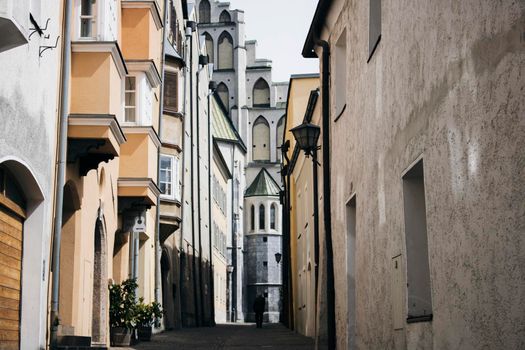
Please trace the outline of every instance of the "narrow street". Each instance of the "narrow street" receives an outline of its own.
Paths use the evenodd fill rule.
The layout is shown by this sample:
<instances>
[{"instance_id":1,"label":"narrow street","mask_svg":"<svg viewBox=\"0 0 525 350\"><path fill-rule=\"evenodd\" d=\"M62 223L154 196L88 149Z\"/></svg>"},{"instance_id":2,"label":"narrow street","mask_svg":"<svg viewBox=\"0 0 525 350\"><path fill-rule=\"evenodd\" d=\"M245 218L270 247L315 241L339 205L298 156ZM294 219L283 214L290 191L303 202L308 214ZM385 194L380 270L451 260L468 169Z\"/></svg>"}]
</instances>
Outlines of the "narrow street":
<instances>
[{"instance_id":1,"label":"narrow street","mask_svg":"<svg viewBox=\"0 0 525 350\"><path fill-rule=\"evenodd\" d=\"M175 331L165 332L154 336L151 342L142 342L127 350L172 349L233 349L237 350L246 349L270 349L305 350L314 348L314 342L312 339L299 335L279 324L265 324L262 329L257 329L254 324L220 324L213 328L188 328Z\"/></svg>"}]
</instances>

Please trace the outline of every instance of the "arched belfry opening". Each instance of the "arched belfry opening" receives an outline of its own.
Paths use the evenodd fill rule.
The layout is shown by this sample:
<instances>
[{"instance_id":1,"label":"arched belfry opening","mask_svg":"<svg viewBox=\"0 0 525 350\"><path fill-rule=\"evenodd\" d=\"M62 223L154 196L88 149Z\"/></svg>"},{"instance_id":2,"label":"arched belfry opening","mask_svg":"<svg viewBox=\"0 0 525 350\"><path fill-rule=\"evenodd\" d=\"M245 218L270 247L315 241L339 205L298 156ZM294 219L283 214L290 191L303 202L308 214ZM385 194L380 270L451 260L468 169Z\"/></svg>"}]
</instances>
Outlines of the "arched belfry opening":
<instances>
[{"instance_id":1,"label":"arched belfry opening","mask_svg":"<svg viewBox=\"0 0 525 350\"><path fill-rule=\"evenodd\" d=\"M265 79L259 78L254 85L253 90L253 107L270 107L270 89L268 84Z\"/></svg>"},{"instance_id":2,"label":"arched belfry opening","mask_svg":"<svg viewBox=\"0 0 525 350\"><path fill-rule=\"evenodd\" d=\"M255 121L253 126L252 139L252 155L253 161L270 161L270 127L268 122L263 116L259 116Z\"/></svg>"},{"instance_id":3,"label":"arched belfry opening","mask_svg":"<svg viewBox=\"0 0 525 350\"><path fill-rule=\"evenodd\" d=\"M202 0L199 5L199 22L202 23L210 23L211 21L211 9L210 2L207 0Z\"/></svg>"},{"instance_id":4,"label":"arched belfry opening","mask_svg":"<svg viewBox=\"0 0 525 350\"><path fill-rule=\"evenodd\" d=\"M219 37L218 42L218 60L217 64L219 70L226 69L233 69L234 64L233 45L233 39L231 35L225 30Z\"/></svg>"},{"instance_id":5,"label":"arched belfry opening","mask_svg":"<svg viewBox=\"0 0 525 350\"><path fill-rule=\"evenodd\" d=\"M95 222L94 243L93 274L92 317L92 344L106 344L107 315L108 293L107 263L106 234L104 219L99 210L99 214Z\"/></svg>"}]
</instances>

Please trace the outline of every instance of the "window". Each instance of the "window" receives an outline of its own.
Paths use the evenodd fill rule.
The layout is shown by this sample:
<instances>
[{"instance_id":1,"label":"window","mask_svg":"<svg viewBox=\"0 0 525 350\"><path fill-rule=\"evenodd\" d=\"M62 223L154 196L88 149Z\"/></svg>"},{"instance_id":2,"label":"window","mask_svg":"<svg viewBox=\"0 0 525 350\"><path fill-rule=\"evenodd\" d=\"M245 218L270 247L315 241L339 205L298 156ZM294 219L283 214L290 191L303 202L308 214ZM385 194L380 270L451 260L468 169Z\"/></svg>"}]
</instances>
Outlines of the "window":
<instances>
[{"instance_id":1,"label":"window","mask_svg":"<svg viewBox=\"0 0 525 350\"><path fill-rule=\"evenodd\" d=\"M259 116L255 122L253 127L252 140L253 144L252 145L253 152L252 157L254 161L270 161L270 131L269 124L263 116Z\"/></svg>"},{"instance_id":2,"label":"window","mask_svg":"<svg viewBox=\"0 0 525 350\"><path fill-rule=\"evenodd\" d=\"M221 34L218 40L218 69L233 69L233 40L230 34L226 31Z\"/></svg>"},{"instance_id":3,"label":"window","mask_svg":"<svg viewBox=\"0 0 525 350\"><path fill-rule=\"evenodd\" d=\"M347 38L345 29L340 36L336 44L335 51L335 67L336 73L334 77L335 81L335 104L336 112L335 114L336 118L341 115L346 105L347 81L347 61L346 57L347 55L346 44Z\"/></svg>"},{"instance_id":4,"label":"window","mask_svg":"<svg viewBox=\"0 0 525 350\"><path fill-rule=\"evenodd\" d=\"M263 242L267 242L268 240L268 238L267 237L263 237Z\"/></svg>"},{"instance_id":5,"label":"window","mask_svg":"<svg viewBox=\"0 0 525 350\"><path fill-rule=\"evenodd\" d=\"M210 23L211 21L211 8L210 4L208 0L202 0L199 6L199 21L202 23Z\"/></svg>"},{"instance_id":6,"label":"window","mask_svg":"<svg viewBox=\"0 0 525 350\"><path fill-rule=\"evenodd\" d=\"M369 0L369 54L368 61L370 60L378 45L380 41L381 37L381 0Z\"/></svg>"},{"instance_id":7,"label":"window","mask_svg":"<svg viewBox=\"0 0 525 350\"><path fill-rule=\"evenodd\" d=\"M80 38L94 38L96 34L95 31L95 12L96 14L95 0L81 0L80 19Z\"/></svg>"},{"instance_id":8,"label":"window","mask_svg":"<svg viewBox=\"0 0 525 350\"><path fill-rule=\"evenodd\" d=\"M213 40L210 34L208 33L204 33L205 38L207 57L208 55L209 61L210 63L214 63L214 47Z\"/></svg>"},{"instance_id":9,"label":"window","mask_svg":"<svg viewBox=\"0 0 525 350\"><path fill-rule=\"evenodd\" d=\"M428 251L426 213L425 192L423 160L419 160L403 177L404 214L405 224L405 232L407 263L407 282L408 304L408 313L407 322L430 321L432 317L431 286Z\"/></svg>"},{"instance_id":10,"label":"window","mask_svg":"<svg viewBox=\"0 0 525 350\"><path fill-rule=\"evenodd\" d=\"M277 144L276 150L276 158L277 160L281 159L281 150L277 147L281 147L283 143L284 131L285 116L282 116L278 122L277 127L276 146Z\"/></svg>"},{"instance_id":11,"label":"window","mask_svg":"<svg viewBox=\"0 0 525 350\"><path fill-rule=\"evenodd\" d=\"M226 109L227 110L229 110L229 92L228 88L225 84L221 82L217 87L217 93L222 103Z\"/></svg>"},{"instance_id":12,"label":"window","mask_svg":"<svg viewBox=\"0 0 525 350\"><path fill-rule=\"evenodd\" d=\"M253 204L251 207L250 213L250 217L251 221L250 226L251 231L254 231L255 229L255 208Z\"/></svg>"},{"instance_id":13,"label":"window","mask_svg":"<svg viewBox=\"0 0 525 350\"><path fill-rule=\"evenodd\" d=\"M174 190L173 186L174 182L174 157L166 155L161 155L160 160L160 172L159 187L162 193L162 197L174 199Z\"/></svg>"},{"instance_id":14,"label":"window","mask_svg":"<svg viewBox=\"0 0 525 350\"><path fill-rule=\"evenodd\" d=\"M268 262L267 261L263 261L263 265L266 269L268 266Z\"/></svg>"},{"instance_id":15,"label":"window","mask_svg":"<svg viewBox=\"0 0 525 350\"><path fill-rule=\"evenodd\" d=\"M164 98L164 106L166 110L174 112L178 111L178 76L176 73L166 72L165 75Z\"/></svg>"},{"instance_id":16,"label":"window","mask_svg":"<svg viewBox=\"0 0 525 350\"><path fill-rule=\"evenodd\" d=\"M136 122L136 77L130 76L125 78L125 122Z\"/></svg>"},{"instance_id":17,"label":"window","mask_svg":"<svg viewBox=\"0 0 525 350\"><path fill-rule=\"evenodd\" d=\"M219 21L220 22L224 23L228 22L231 22L231 18L230 13L226 10L225 10L220 14Z\"/></svg>"},{"instance_id":18,"label":"window","mask_svg":"<svg viewBox=\"0 0 525 350\"><path fill-rule=\"evenodd\" d=\"M270 91L268 83L262 78L260 78L255 84L253 90L253 106L256 107L269 107L270 105Z\"/></svg>"},{"instance_id":19,"label":"window","mask_svg":"<svg viewBox=\"0 0 525 350\"><path fill-rule=\"evenodd\" d=\"M259 207L259 230L265 230L265 208L263 204L262 203Z\"/></svg>"},{"instance_id":20,"label":"window","mask_svg":"<svg viewBox=\"0 0 525 350\"><path fill-rule=\"evenodd\" d=\"M270 228L274 230L276 229L276 205L274 204L272 204L270 210Z\"/></svg>"}]
</instances>

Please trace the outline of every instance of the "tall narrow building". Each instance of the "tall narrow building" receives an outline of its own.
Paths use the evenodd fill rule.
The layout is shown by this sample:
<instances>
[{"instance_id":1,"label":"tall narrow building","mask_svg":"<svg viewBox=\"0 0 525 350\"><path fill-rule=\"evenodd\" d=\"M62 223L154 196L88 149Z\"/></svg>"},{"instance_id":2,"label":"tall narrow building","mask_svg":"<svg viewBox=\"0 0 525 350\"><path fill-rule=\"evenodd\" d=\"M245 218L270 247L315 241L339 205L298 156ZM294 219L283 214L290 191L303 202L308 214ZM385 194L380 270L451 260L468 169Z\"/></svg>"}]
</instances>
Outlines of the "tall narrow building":
<instances>
[{"instance_id":1,"label":"tall narrow building","mask_svg":"<svg viewBox=\"0 0 525 350\"><path fill-rule=\"evenodd\" d=\"M252 305L256 294L267 296L268 311L265 315L266 321L275 322L279 321L281 277L281 268L275 257L275 253L281 253L281 234L279 193L281 189L280 160L280 152L279 148L284 128L284 116L288 83L276 83L272 81L272 64L270 60L257 58L256 53L257 42L253 40L249 41L245 39L244 14L242 10L230 9L230 4L226 2L199 0L196 3L199 25L199 32L206 45L207 54L210 61L214 64L213 79L217 84L217 93L224 108L248 149L243 161L244 166L242 170L247 188L257 188L260 181L271 183L272 192L257 197L257 210L250 209L255 197L246 192L245 197L235 208L232 219L231 244L228 248L229 252L229 264L232 268L232 285L231 302L234 310L232 320L253 320ZM251 229L251 223L257 217L264 221L264 227L259 224L257 230ZM236 193L245 192L244 188L236 187Z\"/></svg>"}]
</instances>

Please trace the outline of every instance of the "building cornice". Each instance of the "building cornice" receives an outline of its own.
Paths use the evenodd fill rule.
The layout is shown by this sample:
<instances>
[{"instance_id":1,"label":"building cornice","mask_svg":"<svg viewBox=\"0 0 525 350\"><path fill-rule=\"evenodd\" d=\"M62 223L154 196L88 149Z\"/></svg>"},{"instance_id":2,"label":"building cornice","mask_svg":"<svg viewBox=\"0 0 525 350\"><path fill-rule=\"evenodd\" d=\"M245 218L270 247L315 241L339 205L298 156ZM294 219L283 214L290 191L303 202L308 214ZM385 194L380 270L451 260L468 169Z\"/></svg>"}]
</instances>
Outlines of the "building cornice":
<instances>
[{"instance_id":1,"label":"building cornice","mask_svg":"<svg viewBox=\"0 0 525 350\"><path fill-rule=\"evenodd\" d=\"M158 87L162 81L160 74L153 60L126 60L127 67L130 72L143 72L145 73L149 83L154 88Z\"/></svg>"},{"instance_id":2,"label":"building cornice","mask_svg":"<svg viewBox=\"0 0 525 350\"><path fill-rule=\"evenodd\" d=\"M161 193L160 189L154 181L150 178L134 178L123 177L119 178L117 183L119 187L146 187L153 192L153 194L157 197L159 197Z\"/></svg>"},{"instance_id":3,"label":"building cornice","mask_svg":"<svg viewBox=\"0 0 525 350\"><path fill-rule=\"evenodd\" d=\"M148 134L151 140L153 141L157 148L161 147L162 143L157 133L152 126L123 126L124 133L127 134Z\"/></svg>"},{"instance_id":4,"label":"building cornice","mask_svg":"<svg viewBox=\"0 0 525 350\"><path fill-rule=\"evenodd\" d=\"M122 0L122 8L149 8L153 18L156 25L157 29L161 29L163 27L163 23L157 1L153 0Z\"/></svg>"},{"instance_id":5,"label":"building cornice","mask_svg":"<svg viewBox=\"0 0 525 350\"><path fill-rule=\"evenodd\" d=\"M115 138L120 145L127 141L123 131L115 116L110 114L104 114L100 115L96 114L70 114L68 120L68 125L73 126L105 126L109 127Z\"/></svg>"},{"instance_id":6,"label":"building cornice","mask_svg":"<svg viewBox=\"0 0 525 350\"><path fill-rule=\"evenodd\" d=\"M76 41L71 43L72 52L110 52L121 78L124 78L128 73L125 61L119 46L116 41Z\"/></svg>"}]
</instances>

